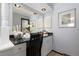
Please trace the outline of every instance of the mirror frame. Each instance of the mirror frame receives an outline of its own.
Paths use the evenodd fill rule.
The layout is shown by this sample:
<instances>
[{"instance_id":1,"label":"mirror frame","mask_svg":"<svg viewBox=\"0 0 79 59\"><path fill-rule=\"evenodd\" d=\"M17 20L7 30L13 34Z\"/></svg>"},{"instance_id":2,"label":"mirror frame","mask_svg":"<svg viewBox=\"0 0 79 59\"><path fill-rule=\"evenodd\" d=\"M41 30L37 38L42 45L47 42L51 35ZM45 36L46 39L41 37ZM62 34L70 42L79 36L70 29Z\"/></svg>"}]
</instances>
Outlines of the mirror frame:
<instances>
[{"instance_id":1,"label":"mirror frame","mask_svg":"<svg viewBox=\"0 0 79 59\"><path fill-rule=\"evenodd\" d=\"M21 32L23 27L22 26L22 22L23 20L28 21L28 25L30 25L30 20L29 19L21 18ZM26 28L30 31L30 27Z\"/></svg>"}]
</instances>

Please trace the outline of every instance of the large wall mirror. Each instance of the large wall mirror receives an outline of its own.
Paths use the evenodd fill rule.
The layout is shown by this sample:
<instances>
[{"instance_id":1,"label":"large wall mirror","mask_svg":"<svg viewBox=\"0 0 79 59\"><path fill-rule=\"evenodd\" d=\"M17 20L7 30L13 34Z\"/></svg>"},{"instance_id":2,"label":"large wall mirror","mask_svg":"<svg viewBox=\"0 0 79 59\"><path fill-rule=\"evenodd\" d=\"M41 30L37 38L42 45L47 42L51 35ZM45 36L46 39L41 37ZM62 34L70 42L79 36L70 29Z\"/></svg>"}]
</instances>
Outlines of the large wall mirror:
<instances>
[{"instance_id":1,"label":"large wall mirror","mask_svg":"<svg viewBox=\"0 0 79 59\"><path fill-rule=\"evenodd\" d=\"M32 24L31 31L32 32L39 32L45 30L49 32L52 32L52 15L48 14L50 15L37 15L31 16L30 20ZM44 17L43 18L43 16L44 16ZM43 21L44 21L44 22L43 23Z\"/></svg>"},{"instance_id":2,"label":"large wall mirror","mask_svg":"<svg viewBox=\"0 0 79 59\"><path fill-rule=\"evenodd\" d=\"M22 32L26 32L30 31L30 20L29 19L21 18L21 30Z\"/></svg>"}]
</instances>

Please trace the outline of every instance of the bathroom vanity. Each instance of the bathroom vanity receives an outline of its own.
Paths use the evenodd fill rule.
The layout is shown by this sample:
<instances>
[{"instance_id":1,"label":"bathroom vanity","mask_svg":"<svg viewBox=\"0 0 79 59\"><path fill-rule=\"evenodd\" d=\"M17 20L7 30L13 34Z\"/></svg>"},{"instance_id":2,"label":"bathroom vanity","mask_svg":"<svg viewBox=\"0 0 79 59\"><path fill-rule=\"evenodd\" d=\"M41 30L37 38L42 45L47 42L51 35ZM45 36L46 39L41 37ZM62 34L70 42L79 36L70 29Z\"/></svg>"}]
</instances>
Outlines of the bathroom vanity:
<instances>
[{"instance_id":1,"label":"bathroom vanity","mask_svg":"<svg viewBox=\"0 0 79 59\"><path fill-rule=\"evenodd\" d=\"M0 51L0 56L26 56L27 50L26 52L27 46L27 42L29 41L27 37L26 41L25 39L21 41L20 41L17 43L16 43L14 47L7 49L3 51ZM41 51L41 56L46 56L52 49L52 41L53 37L52 39L53 35L52 33L49 33L48 36L44 36L43 39L43 41Z\"/></svg>"}]
</instances>

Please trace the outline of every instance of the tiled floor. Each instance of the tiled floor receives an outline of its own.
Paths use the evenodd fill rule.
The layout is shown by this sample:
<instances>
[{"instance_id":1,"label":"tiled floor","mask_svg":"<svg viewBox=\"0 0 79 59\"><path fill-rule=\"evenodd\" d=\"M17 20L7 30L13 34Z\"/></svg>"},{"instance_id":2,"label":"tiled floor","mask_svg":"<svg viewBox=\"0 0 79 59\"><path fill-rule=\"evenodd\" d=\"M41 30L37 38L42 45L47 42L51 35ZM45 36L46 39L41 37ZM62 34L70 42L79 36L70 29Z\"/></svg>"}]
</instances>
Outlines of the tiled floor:
<instances>
[{"instance_id":1,"label":"tiled floor","mask_svg":"<svg viewBox=\"0 0 79 59\"><path fill-rule=\"evenodd\" d=\"M64 56L60 54L53 51L52 51L47 55L50 56Z\"/></svg>"}]
</instances>

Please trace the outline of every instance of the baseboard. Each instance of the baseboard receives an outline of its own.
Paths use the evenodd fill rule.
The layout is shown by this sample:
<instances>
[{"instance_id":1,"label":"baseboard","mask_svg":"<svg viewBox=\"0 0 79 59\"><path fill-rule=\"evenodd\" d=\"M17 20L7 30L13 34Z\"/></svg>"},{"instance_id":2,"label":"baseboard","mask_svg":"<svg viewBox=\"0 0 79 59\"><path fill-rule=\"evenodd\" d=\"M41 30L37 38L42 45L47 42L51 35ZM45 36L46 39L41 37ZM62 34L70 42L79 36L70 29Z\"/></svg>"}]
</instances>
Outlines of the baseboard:
<instances>
[{"instance_id":1,"label":"baseboard","mask_svg":"<svg viewBox=\"0 0 79 59\"><path fill-rule=\"evenodd\" d=\"M63 53L57 52L59 51L51 50L53 51L64 56L70 56L70 55Z\"/></svg>"}]
</instances>

